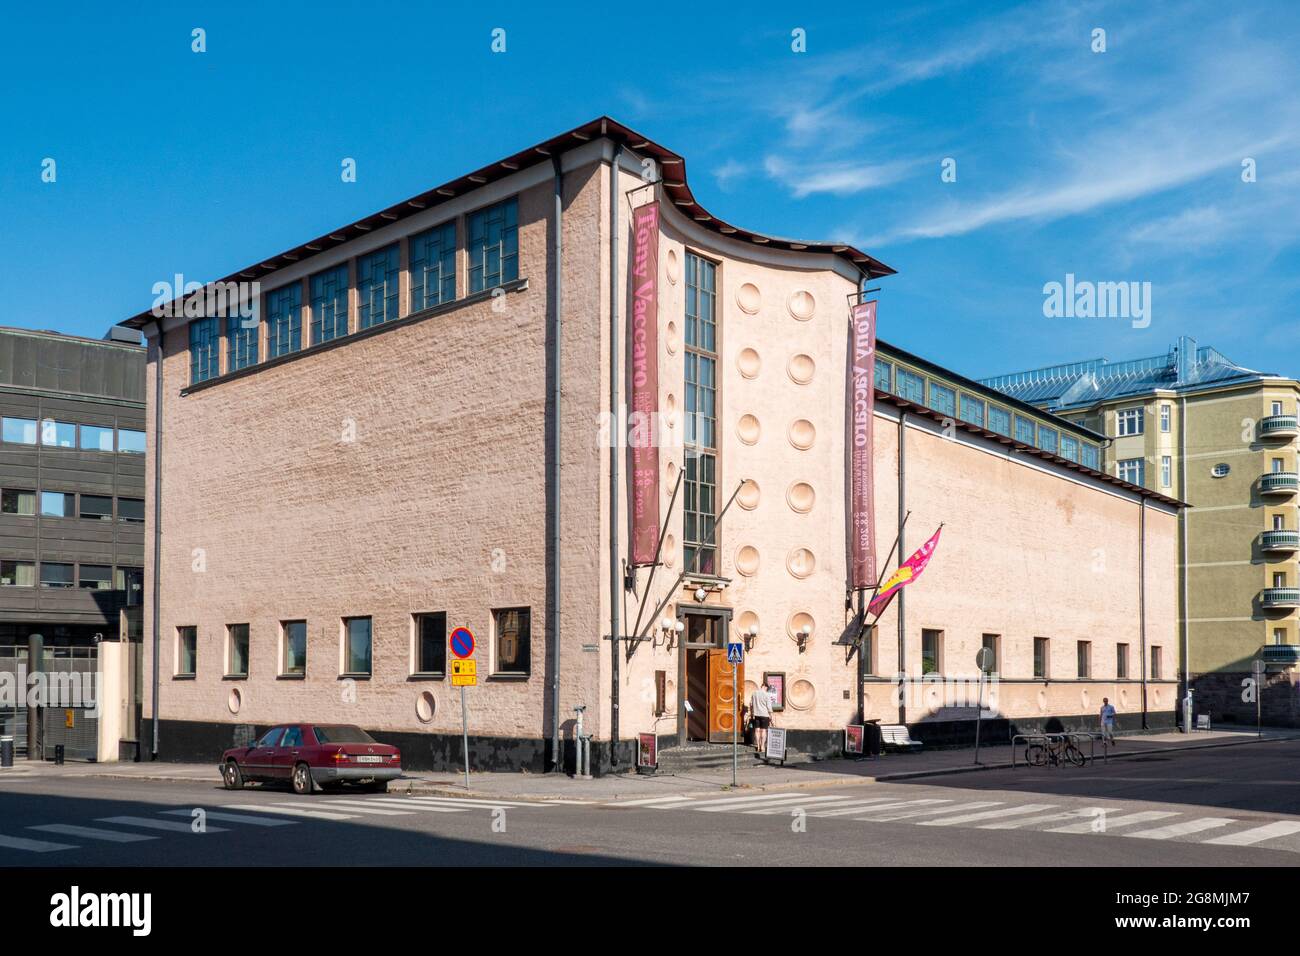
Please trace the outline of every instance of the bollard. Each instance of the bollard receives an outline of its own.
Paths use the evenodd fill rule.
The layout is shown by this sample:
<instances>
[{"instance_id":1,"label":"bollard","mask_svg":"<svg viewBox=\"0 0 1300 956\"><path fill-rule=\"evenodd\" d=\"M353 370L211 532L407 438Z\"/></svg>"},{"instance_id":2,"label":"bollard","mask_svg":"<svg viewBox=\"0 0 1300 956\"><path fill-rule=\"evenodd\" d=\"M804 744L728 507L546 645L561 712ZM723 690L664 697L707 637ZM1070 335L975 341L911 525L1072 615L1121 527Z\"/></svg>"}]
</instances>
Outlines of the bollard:
<instances>
[{"instance_id":1,"label":"bollard","mask_svg":"<svg viewBox=\"0 0 1300 956\"><path fill-rule=\"evenodd\" d=\"M54 761L56 765L63 765L64 763L65 746L62 744L57 744L54 749L55 753Z\"/></svg>"},{"instance_id":2,"label":"bollard","mask_svg":"<svg viewBox=\"0 0 1300 956\"><path fill-rule=\"evenodd\" d=\"M14 761L14 741L12 736L0 737L0 768L12 768Z\"/></svg>"}]
</instances>

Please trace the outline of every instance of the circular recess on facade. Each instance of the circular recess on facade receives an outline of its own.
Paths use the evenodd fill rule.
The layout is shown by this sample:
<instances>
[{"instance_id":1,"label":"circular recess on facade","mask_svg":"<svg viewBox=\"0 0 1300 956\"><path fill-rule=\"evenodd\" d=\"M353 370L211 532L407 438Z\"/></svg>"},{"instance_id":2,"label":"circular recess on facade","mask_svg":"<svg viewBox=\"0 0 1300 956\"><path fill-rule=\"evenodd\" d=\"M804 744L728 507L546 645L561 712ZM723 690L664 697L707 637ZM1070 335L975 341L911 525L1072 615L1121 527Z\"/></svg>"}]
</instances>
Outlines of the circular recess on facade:
<instances>
[{"instance_id":1,"label":"circular recess on facade","mask_svg":"<svg viewBox=\"0 0 1300 956\"><path fill-rule=\"evenodd\" d=\"M810 613L803 611L796 611L790 615L787 621L787 632L793 638L797 638L803 631L805 627L809 628L808 635L810 641L815 634L815 620Z\"/></svg>"},{"instance_id":2,"label":"circular recess on facade","mask_svg":"<svg viewBox=\"0 0 1300 956\"><path fill-rule=\"evenodd\" d=\"M1080 693L1080 699L1082 708L1085 713L1089 712L1091 705L1089 692L1084 688Z\"/></svg>"},{"instance_id":3,"label":"circular recess on facade","mask_svg":"<svg viewBox=\"0 0 1300 956\"><path fill-rule=\"evenodd\" d=\"M797 710L806 710L812 707L816 698L816 690L812 682L804 678L799 678L792 683L787 694L787 702L789 706Z\"/></svg>"},{"instance_id":4,"label":"circular recess on facade","mask_svg":"<svg viewBox=\"0 0 1300 956\"><path fill-rule=\"evenodd\" d=\"M808 548L796 548L789 552L787 559L787 569L792 576L801 579L807 578L815 571L816 561L814 554Z\"/></svg>"},{"instance_id":5,"label":"circular recess on facade","mask_svg":"<svg viewBox=\"0 0 1300 956\"><path fill-rule=\"evenodd\" d=\"M1047 713L1048 709L1048 698L1046 690L1040 688L1037 693L1037 705L1040 713Z\"/></svg>"},{"instance_id":6,"label":"circular recess on facade","mask_svg":"<svg viewBox=\"0 0 1300 956\"><path fill-rule=\"evenodd\" d=\"M678 280L680 272L679 259L675 249L669 249L665 258L665 273L668 280L671 284L676 284Z\"/></svg>"},{"instance_id":7,"label":"circular recess on facade","mask_svg":"<svg viewBox=\"0 0 1300 956\"><path fill-rule=\"evenodd\" d=\"M668 460L665 471L667 480L665 488L663 490L664 494L671 495L672 489L675 485L677 480L678 468L675 462Z\"/></svg>"},{"instance_id":8,"label":"circular recess on facade","mask_svg":"<svg viewBox=\"0 0 1300 956\"><path fill-rule=\"evenodd\" d=\"M666 327L664 344L667 351L670 355L676 354L679 343L679 335L677 326L675 322L669 321Z\"/></svg>"},{"instance_id":9,"label":"circular recess on facade","mask_svg":"<svg viewBox=\"0 0 1300 956\"><path fill-rule=\"evenodd\" d=\"M812 422L805 419L799 419L791 423L789 431L789 441L796 449L805 450L812 448L816 438L816 429Z\"/></svg>"},{"instance_id":10,"label":"circular recess on facade","mask_svg":"<svg viewBox=\"0 0 1300 956\"><path fill-rule=\"evenodd\" d=\"M762 297L759 289L755 284L747 282L740 285L736 294L736 302L741 311L751 315L755 314L760 310Z\"/></svg>"},{"instance_id":11,"label":"circular recess on facade","mask_svg":"<svg viewBox=\"0 0 1300 956\"><path fill-rule=\"evenodd\" d=\"M744 610L737 616L737 626L742 636L747 635L751 627L757 627L759 624L759 619L756 613L752 610Z\"/></svg>"},{"instance_id":12,"label":"circular recess on facade","mask_svg":"<svg viewBox=\"0 0 1300 956\"><path fill-rule=\"evenodd\" d=\"M743 484L737 495L737 502L744 510L751 511L757 507L760 499L760 490L758 485L753 479L747 479Z\"/></svg>"},{"instance_id":13,"label":"circular recess on facade","mask_svg":"<svg viewBox=\"0 0 1300 956\"><path fill-rule=\"evenodd\" d=\"M674 536L670 534L664 537L661 559L666 567L673 567L675 562L677 544Z\"/></svg>"},{"instance_id":14,"label":"circular recess on facade","mask_svg":"<svg viewBox=\"0 0 1300 956\"><path fill-rule=\"evenodd\" d=\"M1119 691L1119 703L1121 707L1126 707L1128 702L1128 690L1122 687Z\"/></svg>"},{"instance_id":15,"label":"circular recess on facade","mask_svg":"<svg viewBox=\"0 0 1300 956\"><path fill-rule=\"evenodd\" d=\"M793 482L787 490L787 503L792 510L798 513L807 513L811 511L815 502L815 491L808 482Z\"/></svg>"},{"instance_id":16,"label":"circular recess on facade","mask_svg":"<svg viewBox=\"0 0 1300 956\"><path fill-rule=\"evenodd\" d=\"M754 681L747 678L744 682L744 700L748 700L752 698L753 693L758 689L758 685Z\"/></svg>"},{"instance_id":17,"label":"circular recess on facade","mask_svg":"<svg viewBox=\"0 0 1300 956\"><path fill-rule=\"evenodd\" d=\"M736 429L738 438L745 444L754 445L759 439L761 432L761 428L758 418L752 414L744 414L738 420Z\"/></svg>"},{"instance_id":18,"label":"circular recess on facade","mask_svg":"<svg viewBox=\"0 0 1300 956\"><path fill-rule=\"evenodd\" d=\"M1162 703L1162 691L1158 688L1152 688L1152 696L1153 704L1158 708Z\"/></svg>"},{"instance_id":19,"label":"circular recess on facade","mask_svg":"<svg viewBox=\"0 0 1300 956\"><path fill-rule=\"evenodd\" d=\"M1222 478L1227 476L1230 472L1230 464L1221 462L1212 466L1211 471L1212 478Z\"/></svg>"},{"instance_id":20,"label":"circular recess on facade","mask_svg":"<svg viewBox=\"0 0 1300 956\"><path fill-rule=\"evenodd\" d=\"M233 714L238 714L242 705L242 693L239 688L232 688L228 695L227 704L229 711Z\"/></svg>"},{"instance_id":21,"label":"circular recess on facade","mask_svg":"<svg viewBox=\"0 0 1300 956\"><path fill-rule=\"evenodd\" d=\"M674 393L668 393L665 398L665 403L664 410L669 416L673 416L676 411L676 399Z\"/></svg>"},{"instance_id":22,"label":"circular recess on facade","mask_svg":"<svg viewBox=\"0 0 1300 956\"><path fill-rule=\"evenodd\" d=\"M737 357L737 367L743 377L752 380L759 375L761 368L761 359L758 352L752 348L744 348Z\"/></svg>"},{"instance_id":23,"label":"circular recess on facade","mask_svg":"<svg viewBox=\"0 0 1300 956\"><path fill-rule=\"evenodd\" d=\"M802 321L808 321L813 317L816 307L815 299L811 293L805 290L800 290L791 294L788 300L788 310L795 319Z\"/></svg>"},{"instance_id":24,"label":"circular recess on facade","mask_svg":"<svg viewBox=\"0 0 1300 956\"><path fill-rule=\"evenodd\" d=\"M755 574L759 567L759 552L753 545L743 545L737 550L735 560L736 569L741 575L750 576Z\"/></svg>"},{"instance_id":25,"label":"circular recess on facade","mask_svg":"<svg viewBox=\"0 0 1300 956\"><path fill-rule=\"evenodd\" d=\"M418 695L416 702L416 713L417 719L423 723L428 723L432 721L436 710L436 701L432 692L428 691L424 691Z\"/></svg>"},{"instance_id":26,"label":"circular recess on facade","mask_svg":"<svg viewBox=\"0 0 1300 956\"><path fill-rule=\"evenodd\" d=\"M811 382L815 373L815 360L810 356L803 353L792 355L787 366L787 373L791 380L798 384L807 384Z\"/></svg>"}]
</instances>

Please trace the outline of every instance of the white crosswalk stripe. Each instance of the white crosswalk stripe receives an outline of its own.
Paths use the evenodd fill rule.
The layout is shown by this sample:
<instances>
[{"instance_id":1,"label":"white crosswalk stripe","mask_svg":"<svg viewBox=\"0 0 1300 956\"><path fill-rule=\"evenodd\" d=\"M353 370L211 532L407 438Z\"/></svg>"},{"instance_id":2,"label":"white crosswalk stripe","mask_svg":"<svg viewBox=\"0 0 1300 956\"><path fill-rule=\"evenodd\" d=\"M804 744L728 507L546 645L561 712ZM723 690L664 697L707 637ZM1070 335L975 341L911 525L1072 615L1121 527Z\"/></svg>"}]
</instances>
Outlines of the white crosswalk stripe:
<instances>
[{"instance_id":1,"label":"white crosswalk stripe","mask_svg":"<svg viewBox=\"0 0 1300 956\"><path fill-rule=\"evenodd\" d=\"M417 812L438 813L458 813L467 812L474 808L452 806L440 804L424 803L416 803L407 801L402 804L402 809L396 812L408 814ZM380 801L377 805L373 800L366 803L382 806L391 806L391 803L380 798L375 798Z\"/></svg>"},{"instance_id":2,"label":"white crosswalk stripe","mask_svg":"<svg viewBox=\"0 0 1300 956\"><path fill-rule=\"evenodd\" d=\"M845 796L820 796L791 800L783 800L778 803L747 805L739 808L740 812L751 814L767 814L786 813L795 809L812 811L807 809L825 809L845 805L853 799ZM726 812L715 808L703 808L705 812Z\"/></svg>"},{"instance_id":3,"label":"white crosswalk stripe","mask_svg":"<svg viewBox=\"0 0 1300 956\"><path fill-rule=\"evenodd\" d=\"M296 825L298 821L256 816L245 814L237 814L205 809L206 819L216 819L224 822L241 823L264 827L291 826ZM193 810L185 808L158 811L163 814L188 817L192 817Z\"/></svg>"},{"instance_id":4,"label":"white crosswalk stripe","mask_svg":"<svg viewBox=\"0 0 1300 956\"><path fill-rule=\"evenodd\" d=\"M950 813L964 812L989 807L1000 806L1002 801L976 801L951 806L935 807L927 807L920 809L892 811L886 812L879 816L871 815L853 818L856 820L866 822L891 822L911 819L923 816L935 816ZM907 801L898 805L899 807L913 806L920 801ZM868 813L874 814L876 810L869 810ZM880 810L885 808L875 808Z\"/></svg>"},{"instance_id":5,"label":"white crosswalk stripe","mask_svg":"<svg viewBox=\"0 0 1300 956\"><path fill-rule=\"evenodd\" d=\"M686 806L686 809L705 812L725 812L752 809L761 806L773 806L786 803L792 803L808 799L803 793L794 793L790 794L762 794L745 797L703 801L698 801Z\"/></svg>"},{"instance_id":6,"label":"white crosswalk stripe","mask_svg":"<svg viewBox=\"0 0 1300 956\"><path fill-rule=\"evenodd\" d=\"M1239 846L1250 846L1267 840L1300 832L1300 822L1286 821L1279 821L1231 834L1208 839L1203 842L1209 844Z\"/></svg>"},{"instance_id":7,"label":"white crosswalk stripe","mask_svg":"<svg viewBox=\"0 0 1300 956\"><path fill-rule=\"evenodd\" d=\"M546 803L530 801L493 800L489 798L447 797L430 795L426 796L399 797L386 798L393 802L404 804L410 802L432 804L452 805L460 807L495 808L499 807L514 808L545 807Z\"/></svg>"},{"instance_id":8,"label":"white crosswalk stripe","mask_svg":"<svg viewBox=\"0 0 1300 956\"><path fill-rule=\"evenodd\" d=\"M1210 829L1215 829L1238 822L1230 818L1220 818L1207 817L1153 829L1130 832L1121 835L1126 837L1143 839L1164 840L1200 832Z\"/></svg>"},{"instance_id":9,"label":"white crosswalk stripe","mask_svg":"<svg viewBox=\"0 0 1300 956\"><path fill-rule=\"evenodd\" d=\"M6 836L0 833L0 848L7 848L40 853L74 849L75 845Z\"/></svg>"},{"instance_id":10,"label":"white crosswalk stripe","mask_svg":"<svg viewBox=\"0 0 1300 956\"><path fill-rule=\"evenodd\" d=\"M385 816L403 816L410 815L411 810L401 809L392 809L374 806L360 800L332 800L321 804L329 808L338 808L345 812L355 812L372 815Z\"/></svg>"},{"instance_id":11,"label":"white crosswalk stripe","mask_svg":"<svg viewBox=\"0 0 1300 956\"><path fill-rule=\"evenodd\" d=\"M668 808L674 805L693 802L695 798L683 796L659 796L655 797L608 803L604 806L613 807L637 807Z\"/></svg>"},{"instance_id":12,"label":"white crosswalk stripe","mask_svg":"<svg viewBox=\"0 0 1300 956\"><path fill-rule=\"evenodd\" d=\"M925 826L953 826L992 818L1036 812L1055 808L1053 804L1027 804L1021 806L1005 808L996 810L988 810L935 820L923 821L916 825Z\"/></svg>"},{"instance_id":13,"label":"white crosswalk stripe","mask_svg":"<svg viewBox=\"0 0 1300 956\"><path fill-rule=\"evenodd\" d=\"M48 824L28 827L28 829L87 839L124 843L157 840L157 836L67 824Z\"/></svg>"},{"instance_id":14,"label":"white crosswalk stripe","mask_svg":"<svg viewBox=\"0 0 1300 956\"><path fill-rule=\"evenodd\" d=\"M1099 821L1093 820L1050 829L1046 832L1075 834L1092 832L1098 829L1104 832L1133 825L1177 816L1177 812L1163 811L1142 811L1130 813L1108 813Z\"/></svg>"},{"instance_id":15,"label":"white crosswalk stripe","mask_svg":"<svg viewBox=\"0 0 1300 956\"><path fill-rule=\"evenodd\" d=\"M227 805L230 809L265 813L274 813L334 821L356 819L357 815L350 813L343 813L292 807L284 807L262 804L233 804Z\"/></svg>"},{"instance_id":16,"label":"white crosswalk stripe","mask_svg":"<svg viewBox=\"0 0 1300 956\"><path fill-rule=\"evenodd\" d=\"M202 830L197 831L193 830L191 824L167 820L156 820L144 817L126 816L115 816L104 818L98 818L98 822L160 830L172 832L197 833L217 833L226 832L225 828L215 827L206 827Z\"/></svg>"},{"instance_id":17,"label":"white crosswalk stripe","mask_svg":"<svg viewBox=\"0 0 1300 956\"><path fill-rule=\"evenodd\" d=\"M872 798L824 806L820 806L806 812L808 816L821 818L852 815L877 809L877 804L888 806L896 806L900 805L890 798ZM790 812L795 809L802 809L802 804L796 803L775 808L744 811L749 814L763 814L770 815ZM927 803L947 802L940 800L926 800Z\"/></svg>"},{"instance_id":18,"label":"white crosswalk stripe","mask_svg":"<svg viewBox=\"0 0 1300 956\"><path fill-rule=\"evenodd\" d=\"M1086 807L1050 814L1017 819L1002 820L992 823L978 825L978 829L1013 829L1050 823L1082 817L1088 817L1095 820L1105 815L1105 808L1099 807Z\"/></svg>"}]
</instances>

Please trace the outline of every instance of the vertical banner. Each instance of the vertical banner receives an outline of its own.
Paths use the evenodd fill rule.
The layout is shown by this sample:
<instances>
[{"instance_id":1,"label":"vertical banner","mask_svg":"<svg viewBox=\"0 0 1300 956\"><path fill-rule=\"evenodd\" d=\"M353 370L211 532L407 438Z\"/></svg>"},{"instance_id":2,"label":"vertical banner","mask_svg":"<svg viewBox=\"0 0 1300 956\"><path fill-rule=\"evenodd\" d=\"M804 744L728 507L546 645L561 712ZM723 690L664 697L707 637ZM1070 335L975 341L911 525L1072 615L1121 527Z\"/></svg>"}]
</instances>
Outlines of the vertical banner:
<instances>
[{"instance_id":1,"label":"vertical banner","mask_svg":"<svg viewBox=\"0 0 1300 956\"><path fill-rule=\"evenodd\" d=\"M850 423L850 552L851 556L850 585L852 589L874 588L877 576L873 499L873 431L877 301L860 302L851 309L850 364L848 411Z\"/></svg>"},{"instance_id":2,"label":"vertical banner","mask_svg":"<svg viewBox=\"0 0 1300 956\"><path fill-rule=\"evenodd\" d=\"M660 225L658 202L653 200L633 210L633 233L630 290L630 390L629 403L631 418L627 431L630 450L630 473L631 565L648 565L654 563L659 533L659 472L657 412L658 383L657 350L658 303L658 260Z\"/></svg>"}]
</instances>

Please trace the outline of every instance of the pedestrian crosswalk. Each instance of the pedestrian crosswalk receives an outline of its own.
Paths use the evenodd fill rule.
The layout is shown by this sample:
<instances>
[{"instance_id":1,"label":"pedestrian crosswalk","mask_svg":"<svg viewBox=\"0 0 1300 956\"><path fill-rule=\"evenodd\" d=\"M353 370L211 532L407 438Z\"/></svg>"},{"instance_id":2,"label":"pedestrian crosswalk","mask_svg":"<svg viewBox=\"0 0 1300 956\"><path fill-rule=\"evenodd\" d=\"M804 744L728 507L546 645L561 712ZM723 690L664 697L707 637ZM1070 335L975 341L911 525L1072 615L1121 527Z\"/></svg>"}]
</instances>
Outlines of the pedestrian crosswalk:
<instances>
[{"instance_id":1,"label":"pedestrian crosswalk","mask_svg":"<svg viewBox=\"0 0 1300 956\"><path fill-rule=\"evenodd\" d=\"M953 797L871 796L801 792L772 792L723 797L662 796L604 803L608 808L742 814L752 816L791 816L797 814L807 818L845 820L863 823L894 823L935 828L964 828L993 831L1026 830L1065 834L1100 834L1155 841L1193 842L1225 846L1254 847L1300 853L1300 819L1260 820L1255 813L1251 817L1207 815L1190 810L1129 810L1113 805L1067 805L1045 802L1018 803L992 799L970 800Z\"/></svg>"}]
</instances>

